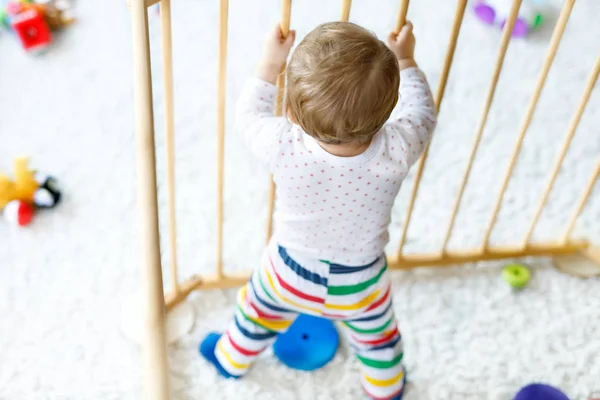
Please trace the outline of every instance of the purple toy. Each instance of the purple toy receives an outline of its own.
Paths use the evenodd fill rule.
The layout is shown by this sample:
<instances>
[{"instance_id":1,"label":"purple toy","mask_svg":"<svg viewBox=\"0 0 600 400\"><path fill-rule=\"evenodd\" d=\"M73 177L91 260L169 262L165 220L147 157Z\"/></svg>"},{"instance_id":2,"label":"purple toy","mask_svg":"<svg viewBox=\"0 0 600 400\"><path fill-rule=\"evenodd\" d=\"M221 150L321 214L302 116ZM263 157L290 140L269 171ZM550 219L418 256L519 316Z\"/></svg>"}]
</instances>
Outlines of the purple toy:
<instances>
[{"instance_id":1,"label":"purple toy","mask_svg":"<svg viewBox=\"0 0 600 400\"><path fill-rule=\"evenodd\" d=\"M510 10L510 1L506 0L478 0L474 6L474 11L477 17L483 22L490 25L496 25L503 29ZM513 37L525 37L527 34L541 25L543 20L540 10L541 0L527 0L522 3L512 34Z\"/></svg>"},{"instance_id":2,"label":"purple toy","mask_svg":"<svg viewBox=\"0 0 600 400\"><path fill-rule=\"evenodd\" d=\"M530 384L521 389L514 398L513 400L569 400L565 394L559 390L551 386L543 384Z\"/></svg>"}]
</instances>

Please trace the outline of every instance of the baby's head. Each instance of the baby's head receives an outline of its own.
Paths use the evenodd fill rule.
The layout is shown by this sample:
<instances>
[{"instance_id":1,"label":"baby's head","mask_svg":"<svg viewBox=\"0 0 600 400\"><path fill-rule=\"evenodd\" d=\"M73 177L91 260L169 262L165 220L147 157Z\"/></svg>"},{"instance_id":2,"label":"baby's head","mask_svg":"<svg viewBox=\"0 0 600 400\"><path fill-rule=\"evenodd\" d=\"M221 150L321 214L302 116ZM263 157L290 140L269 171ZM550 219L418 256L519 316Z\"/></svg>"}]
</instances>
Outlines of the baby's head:
<instances>
[{"instance_id":1,"label":"baby's head","mask_svg":"<svg viewBox=\"0 0 600 400\"><path fill-rule=\"evenodd\" d=\"M289 117L307 133L322 143L336 145L350 144L361 145L368 143L389 117L398 100L399 78L398 62L393 52L371 32L355 24L344 22L333 22L320 25L306 36L293 52L287 70L287 100L286 107Z\"/></svg>"}]
</instances>

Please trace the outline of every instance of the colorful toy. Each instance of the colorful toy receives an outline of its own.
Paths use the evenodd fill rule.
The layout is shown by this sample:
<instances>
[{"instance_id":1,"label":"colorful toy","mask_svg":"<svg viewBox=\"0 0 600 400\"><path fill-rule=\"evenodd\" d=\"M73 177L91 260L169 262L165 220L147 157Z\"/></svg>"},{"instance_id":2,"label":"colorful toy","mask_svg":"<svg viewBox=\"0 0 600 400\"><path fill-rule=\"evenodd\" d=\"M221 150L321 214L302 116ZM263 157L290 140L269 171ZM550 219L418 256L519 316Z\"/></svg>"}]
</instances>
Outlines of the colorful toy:
<instances>
[{"instance_id":1,"label":"colorful toy","mask_svg":"<svg viewBox=\"0 0 600 400\"><path fill-rule=\"evenodd\" d=\"M521 264L511 264L504 267L502 272L502 276L505 281L515 289L523 289L527 285L530 280L530 273L529 269L525 266Z\"/></svg>"},{"instance_id":2,"label":"colorful toy","mask_svg":"<svg viewBox=\"0 0 600 400\"><path fill-rule=\"evenodd\" d=\"M542 0L524 0L519 11L519 15L515 23L512 34L513 37L524 37L533 30L539 27L543 22L543 17L541 11ZM477 0L474 9L476 16L483 22L490 25L497 25L502 29L504 26L509 13L511 2L507 0Z\"/></svg>"},{"instance_id":3,"label":"colorful toy","mask_svg":"<svg viewBox=\"0 0 600 400\"><path fill-rule=\"evenodd\" d=\"M306 315L300 315L285 333L279 335L273 346L273 350L275 355L282 363L291 368L306 371L311 371L321 368L334 358L339 342L339 336L334 324L330 321L325 319Z\"/></svg>"},{"instance_id":4,"label":"colorful toy","mask_svg":"<svg viewBox=\"0 0 600 400\"><path fill-rule=\"evenodd\" d=\"M6 28L10 28L10 24L7 12L3 9L0 9L0 25Z\"/></svg>"},{"instance_id":5,"label":"colorful toy","mask_svg":"<svg viewBox=\"0 0 600 400\"><path fill-rule=\"evenodd\" d=\"M543 384L530 384L521 389L514 398L513 400L568 400L568 397L561 391L551 386Z\"/></svg>"},{"instance_id":6,"label":"colorful toy","mask_svg":"<svg viewBox=\"0 0 600 400\"><path fill-rule=\"evenodd\" d=\"M30 8L11 17L11 26L19 38L24 49L30 52L40 52L50 45L52 41L52 36L49 28L44 19L43 14L34 8Z\"/></svg>"},{"instance_id":7,"label":"colorful toy","mask_svg":"<svg viewBox=\"0 0 600 400\"><path fill-rule=\"evenodd\" d=\"M39 186L39 184L35 178L35 172L28 169L28 160L25 158L17 158L14 163L14 182L8 176L0 174L0 209L4 208L11 200L23 200L32 203L35 193Z\"/></svg>"},{"instance_id":8,"label":"colorful toy","mask_svg":"<svg viewBox=\"0 0 600 400\"><path fill-rule=\"evenodd\" d=\"M32 206L26 202L19 200L13 200L8 203L4 209L4 215L8 222L14 225L22 226L26 226L31 222L33 218L34 210Z\"/></svg>"},{"instance_id":9,"label":"colorful toy","mask_svg":"<svg viewBox=\"0 0 600 400\"><path fill-rule=\"evenodd\" d=\"M59 203L61 196L56 179L52 177L47 175L43 175L38 173L36 176L36 180L40 185L38 189L34 194L33 202L37 208L52 208Z\"/></svg>"},{"instance_id":10,"label":"colorful toy","mask_svg":"<svg viewBox=\"0 0 600 400\"><path fill-rule=\"evenodd\" d=\"M274 355L284 364L293 369L308 371L312 371L323 367L332 360L336 353L339 343L339 335L332 321L317 317L306 315L300 315L285 333L279 335L273 346ZM200 343L199 352L204 358L216 367L219 373L226 378L239 378L238 376L232 375L224 369L217 360L214 352L220 335L216 333L211 333Z\"/></svg>"},{"instance_id":11,"label":"colorful toy","mask_svg":"<svg viewBox=\"0 0 600 400\"><path fill-rule=\"evenodd\" d=\"M46 21L52 31L58 31L71 24L76 20L73 15L71 3L67 0L37 0L34 6L43 12Z\"/></svg>"},{"instance_id":12,"label":"colorful toy","mask_svg":"<svg viewBox=\"0 0 600 400\"><path fill-rule=\"evenodd\" d=\"M51 31L56 31L61 29L74 21L71 11L70 3L66 0L40 0L36 3L29 0L23 0L17 1L13 0L8 2L3 10L0 10L0 24L5 26L15 32L25 50L37 53L47 48L52 42L52 36Z\"/></svg>"},{"instance_id":13,"label":"colorful toy","mask_svg":"<svg viewBox=\"0 0 600 400\"><path fill-rule=\"evenodd\" d=\"M35 171L28 168L28 159L24 158L17 158L14 164L14 180L11 180L7 175L0 174L0 210L4 209L5 218L10 222L20 226L24 226L31 222L35 208L51 208L55 206L60 202L61 194L55 179L49 176L37 173Z\"/></svg>"}]
</instances>

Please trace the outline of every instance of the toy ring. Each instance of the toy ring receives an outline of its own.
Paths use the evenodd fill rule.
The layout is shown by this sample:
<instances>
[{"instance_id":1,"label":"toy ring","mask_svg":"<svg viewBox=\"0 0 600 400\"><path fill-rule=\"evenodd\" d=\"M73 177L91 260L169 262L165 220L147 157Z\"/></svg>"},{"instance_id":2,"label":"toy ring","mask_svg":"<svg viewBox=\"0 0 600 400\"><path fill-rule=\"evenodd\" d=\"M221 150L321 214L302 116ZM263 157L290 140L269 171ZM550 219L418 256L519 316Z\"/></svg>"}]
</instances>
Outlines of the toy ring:
<instances>
[{"instance_id":1,"label":"toy ring","mask_svg":"<svg viewBox=\"0 0 600 400\"><path fill-rule=\"evenodd\" d=\"M530 280L531 274L528 268L522 264L510 264L503 268L502 275L503 279L511 286L516 289L522 289L527 285Z\"/></svg>"}]
</instances>

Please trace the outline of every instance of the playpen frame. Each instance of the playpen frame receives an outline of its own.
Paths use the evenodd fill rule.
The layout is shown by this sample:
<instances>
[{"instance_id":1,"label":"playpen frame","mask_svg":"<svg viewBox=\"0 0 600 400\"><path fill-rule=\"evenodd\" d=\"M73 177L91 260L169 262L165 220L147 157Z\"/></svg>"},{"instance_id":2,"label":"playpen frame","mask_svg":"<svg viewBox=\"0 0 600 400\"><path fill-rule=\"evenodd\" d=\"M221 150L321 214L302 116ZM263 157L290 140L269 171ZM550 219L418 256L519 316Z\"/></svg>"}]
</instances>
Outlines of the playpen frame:
<instances>
[{"instance_id":1,"label":"playpen frame","mask_svg":"<svg viewBox=\"0 0 600 400\"><path fill-rule=\"evenodd\" d=\"M242 285L249 278L249 273L223 273L223 211L225 112L226 60L228 23L228 0L220 0L217 96L217 252L216 273L211 276L194 276L182 282L178 279L176 242L173 84L172 59L171 8L170 0L129 0L132 19L138 212L143 294L145 301L144 338L142 343L144 371L144 399L169 399L168 368L165 326L165 311L182 301L193 291L199 289L224 288ZM521 244L514 246L489 246L489 239L495 224L524 139L568 21L575 0L565 0L554 30L536 85L524 118L480 247L466 250L451 250L447 248L493 100L512 32L522 0L512 0L511 9L504 28L491 79L472 147L444 237L443 246L439 252L423 254L407 254L403 252L415 202L428 155L427 149L418 162L400 240L398 253L389 259L390 269L405 269L420 266L438 267L477 261L532 256L550 256L579 253L600 265L600 249L589 245L587 241L570 239L573 227L593 190L600 173L599 159L560 237L555 242L531 243L532 234L546 203L585 108L600 72L600 55L596 60L566 134L527 232ZM160 3L165 113L167 180L167 207L169 231L171 293L164 295L162 277L158 216L152 88L147 7ZM468 0L457 0L457 6L435 98L436 108L440 109ZM289 32L291 12L291 0L283 0L280 26L284 37ZM397 33L405 23L409 0L400 0L395 29ZM269 195L269 217L267 225L267 237L271 235L275 190L274 184L271 180ZM280 74L277 84L279 88L275 114L282 115L284 75ZM341 21L348 21L350 13L351 0L342 0Z\"/></svg>"}]
</instances>

